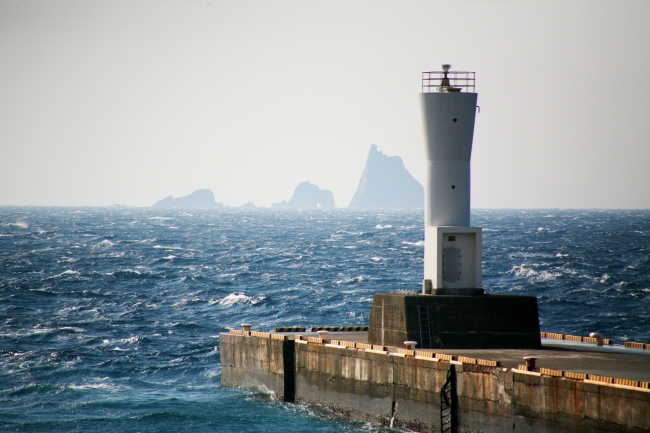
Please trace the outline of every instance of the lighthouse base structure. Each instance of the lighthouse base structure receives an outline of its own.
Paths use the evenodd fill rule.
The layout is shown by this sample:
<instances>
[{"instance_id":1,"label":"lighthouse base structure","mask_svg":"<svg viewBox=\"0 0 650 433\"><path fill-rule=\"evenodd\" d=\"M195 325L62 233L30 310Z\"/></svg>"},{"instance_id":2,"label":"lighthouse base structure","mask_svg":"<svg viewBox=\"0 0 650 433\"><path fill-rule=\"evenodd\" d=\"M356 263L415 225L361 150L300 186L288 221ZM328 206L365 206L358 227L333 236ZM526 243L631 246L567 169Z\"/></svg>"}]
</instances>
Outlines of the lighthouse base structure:
<instances>
[{"instance_id":1,"label":"lighthouse base structure","mask_svg":"<svg viewBox=\"0 0 650 433\"><path fill-rule=\"evenodd\" d=\"M521 296L488 294L480 296L447 296L409 295L386 293L377 293L374 297L370 315L368 343L378 345L403 347L405 341L417 341L417 348L464 348L491 349L540 348L541 344L537 302L537 298L530 296Z\"/></svg>"}]
</instances>

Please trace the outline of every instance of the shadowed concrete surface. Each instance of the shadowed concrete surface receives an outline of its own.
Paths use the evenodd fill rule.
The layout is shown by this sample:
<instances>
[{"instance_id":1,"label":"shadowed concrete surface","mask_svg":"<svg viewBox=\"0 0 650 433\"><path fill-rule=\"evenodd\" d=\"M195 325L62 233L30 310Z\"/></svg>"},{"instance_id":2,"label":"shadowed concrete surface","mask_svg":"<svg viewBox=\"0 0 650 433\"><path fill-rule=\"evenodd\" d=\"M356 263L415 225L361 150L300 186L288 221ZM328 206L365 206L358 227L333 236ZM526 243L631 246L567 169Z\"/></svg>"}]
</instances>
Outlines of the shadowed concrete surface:
<instances>
[{"instance_id":1,"label":"shadowed concrete surface","mask_svg":"<svg viewBox=\"0 0 650 433\"><path fill-rule=\"evenodd\" d=\"M369 343L376 344L400 346L407 340L417 341L419 348L537 348L541 347L537 302L536 297L528 296L496 295L464 296L424 296L387 293L376 293L374 297L370 315L369 334Z\"/></svg>"},{"instance_id":2,"label":"shadowed concrete surface","mask_svg":"<svg viewBox=\"0 0 650 433\"><path fill-rule=\"evenodd\" d=\"M462 430L478 432L586 432L597 431L628 432L650 432L650 389L544 375L508 368L522 363L522 355L537 355L539 367L621 376L641 380L647 377L650 369L650 357L644 353L636 353L618 348L599 348L577 343L572 345L550 344L536 350L502 349L462 350L435 350L435 352L500 361L502 365L497 367L431 359L399 353L397 347L390 347L385 350L360 349L318 341L273 340L266 338L221 333L222 386L263 386L273 391L283 400L293 392L296 402L319 404L352 419L365 420L421 432L440 431L440 391L453 364L455 371L461 416ZM366 333L329 333L328 338L362 343Z\"/></svg>"}]
</instances>

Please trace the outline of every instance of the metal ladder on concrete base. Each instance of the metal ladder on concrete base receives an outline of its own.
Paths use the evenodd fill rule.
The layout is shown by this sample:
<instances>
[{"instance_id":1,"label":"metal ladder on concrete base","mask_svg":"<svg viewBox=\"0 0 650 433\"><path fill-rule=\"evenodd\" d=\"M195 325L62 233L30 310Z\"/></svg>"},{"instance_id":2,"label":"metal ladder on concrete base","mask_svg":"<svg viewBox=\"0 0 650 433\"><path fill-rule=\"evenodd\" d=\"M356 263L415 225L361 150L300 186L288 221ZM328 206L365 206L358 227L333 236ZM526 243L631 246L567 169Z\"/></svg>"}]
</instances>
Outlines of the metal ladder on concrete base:
<instances>
[{"instance_id":1,"label":"metal ladder on concrete base","mask_svg":"<svg viewBox=\"0 0 650 433\"><path fill-rule=\"evenodd\" d=\"M421 348L431 348L431 341L429 320L428 307L420 305L418 308L419 323L420 335L420 340Z\"/></svg>"},{"instance_id":2,"label":"metal ladder on concrete base","mask_svg":"<svg viewBox=\"0 0 650 433\"><path fill-rule=\"evenodd\" d=\"M440 410L441 420L441 433L459 433L458 404L457 402L455 366L450 366L447 376L447 380L442 387L440 392L441 402Z\"/></svg>"}]
</instances>

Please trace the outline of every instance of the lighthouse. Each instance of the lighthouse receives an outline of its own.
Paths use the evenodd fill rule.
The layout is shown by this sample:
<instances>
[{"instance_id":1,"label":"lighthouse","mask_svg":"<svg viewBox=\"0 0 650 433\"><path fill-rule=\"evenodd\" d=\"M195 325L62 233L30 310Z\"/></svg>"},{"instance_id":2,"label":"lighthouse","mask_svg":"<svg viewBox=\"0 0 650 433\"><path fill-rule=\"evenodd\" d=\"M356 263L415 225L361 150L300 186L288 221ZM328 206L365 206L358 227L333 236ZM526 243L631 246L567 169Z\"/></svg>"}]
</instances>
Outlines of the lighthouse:
<instances>
[{"instance_id":1,"label":"lighthouse","mask_svg":"<svg viewBox=\"0 0 650 433\"><path fill-rule=\"evenodd\" d=\"M523 296L495 293L484 293L482 285L482 228L470 226L471 177L470 167L475 118L478 111L474 72L450 71L450 65L444 64L441 71L423 72L420 99L424 136L424 152L426 167L424 276L421 294L410 292L375 293L369 319L368 344L412 347L415 342L419 348L541 348L537 299L533 296Z\"/></svg>"},{"instance_id":2,"label":"lighthouse","mask_svg":"<svg viewBox=\"0 0 650 433\"><path fill-rule=\"evenodd\" d=\"M471 172L470 168L475 118L477 110L477 97L474 72L450 71L450 65L444 64L441 71L423 72L420 99L424 135L426 168L425 199L425 237L423 294L442 295L482 295L482 228L470 226Z\"/></svg>"}]
</instances>

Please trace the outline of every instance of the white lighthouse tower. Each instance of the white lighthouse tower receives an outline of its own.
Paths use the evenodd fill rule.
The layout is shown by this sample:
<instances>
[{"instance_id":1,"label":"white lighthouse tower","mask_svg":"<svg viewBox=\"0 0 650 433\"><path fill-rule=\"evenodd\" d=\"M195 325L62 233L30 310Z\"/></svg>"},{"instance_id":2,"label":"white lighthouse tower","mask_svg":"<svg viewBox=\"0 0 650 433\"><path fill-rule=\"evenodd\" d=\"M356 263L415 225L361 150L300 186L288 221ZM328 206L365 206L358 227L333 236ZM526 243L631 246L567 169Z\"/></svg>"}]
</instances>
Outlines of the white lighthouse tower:
<instances>
[{"instance_id":1,"label":"white lighthouse tower","mask_svg":"<svg viewBox=\"0 0 650 433\"><path fill-rule=\"evenodd\" d=\"M493 293L485 294L482 287L482 228L470 226L470 165L475 116L478 109L475 88L475 73L450 71L450 65L443 65L442 71L423 73L421 101L427 170L425 189L425 239L423 296L404 293L375 293L369 319L368 340L370 344L399 346L416 341L419 348L541 348L537 300L534 296L519 296Z\"/></svg>"},{"instance_id":2,"label":"white lighthouse tower","mask_svg":"<svg viewBox=\"0 0 650 433\"><path fill-rule=\"evenodd\" d=\"M444 295L482 295L482 228L470 226L470 188L471 184L470 165L477 100L474 72L449 71L450 65L444 64L441 71L424 72L422 78L422 92L420 96L424 131L427 172L425 187L425 242L423 294Z\"/></svg>"}]
</instances>

